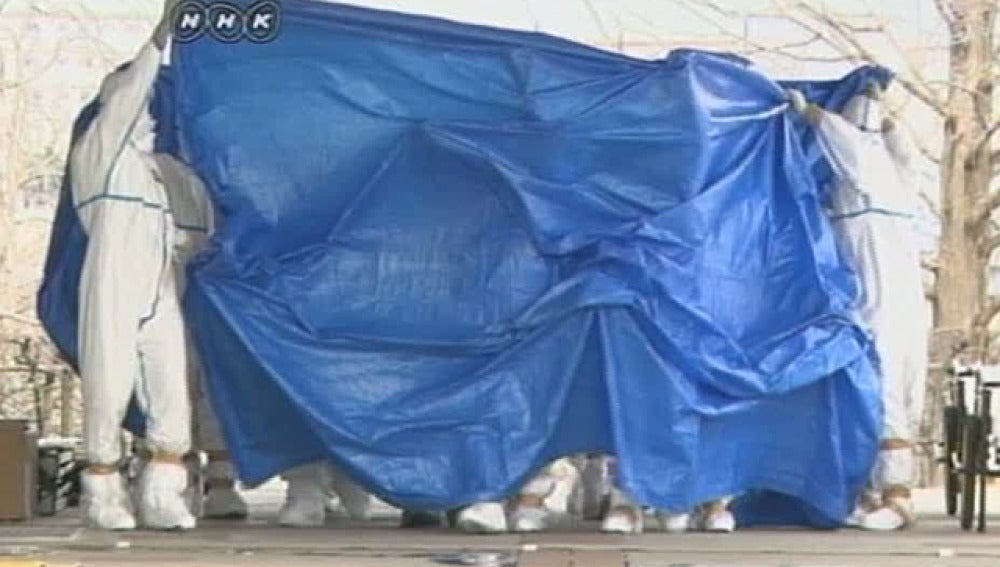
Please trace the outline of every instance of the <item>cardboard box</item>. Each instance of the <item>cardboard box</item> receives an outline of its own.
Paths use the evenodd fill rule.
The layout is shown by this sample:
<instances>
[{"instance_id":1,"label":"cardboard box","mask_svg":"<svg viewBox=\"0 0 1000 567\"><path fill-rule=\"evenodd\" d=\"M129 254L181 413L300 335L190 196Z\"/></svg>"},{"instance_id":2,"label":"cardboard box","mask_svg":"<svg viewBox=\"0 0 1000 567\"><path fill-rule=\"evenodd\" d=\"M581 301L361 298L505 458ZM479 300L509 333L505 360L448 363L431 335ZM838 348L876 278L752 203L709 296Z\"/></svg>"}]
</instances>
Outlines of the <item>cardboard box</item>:
<instances>
[{"instance_id":1,"label":"cardboard box","mask_svg":"<svg viewBox=\"0 0 1000 567\"><path fill-rule=\"evenodd\" d=\"M0 520L27 520L33 517L37 492L37 435L30 427L29 422L22 420L0 420Z\"/></svg>"}]
</instances>

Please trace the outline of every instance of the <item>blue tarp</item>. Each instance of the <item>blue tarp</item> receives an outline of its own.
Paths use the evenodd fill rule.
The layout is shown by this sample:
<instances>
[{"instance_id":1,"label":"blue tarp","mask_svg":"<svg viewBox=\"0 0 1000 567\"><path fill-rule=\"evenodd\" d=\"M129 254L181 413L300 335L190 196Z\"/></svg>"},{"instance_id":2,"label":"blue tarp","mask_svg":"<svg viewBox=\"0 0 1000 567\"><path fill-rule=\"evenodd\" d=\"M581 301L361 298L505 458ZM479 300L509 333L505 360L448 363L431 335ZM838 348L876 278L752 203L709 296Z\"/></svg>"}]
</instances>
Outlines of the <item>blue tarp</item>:
<instances>
[{"instance_id":1,"label":"blue tarp","mask_svg":"<svg viewBox=\"0 0 1000 567\"><path fill-rule=\"evenodd\" d=\"M545 463L558 456L584 451L618 454L622 483L640 502L676 511L719 496L768 490L792 497L810 513L800 521L821 524L844 518L866 477L878 445L881 411L871 344L852 313L857 281L839 256L820 202L828 169L802 123L786 108L783 87L737 56L684 50L657 61L632 59L540 34L514 32L301 0L284 1L280 35L273 43L220 43L208 37L175 47L172 69L163 72L154 109L165 125L160 148L175 149L208 183L218 220L211 248L194 262L185 306L228 443L243 480L253 484L301 462L330 458L381 498L411 508L443 509L509 494ZM64 193L38 306L46 327L68 357L75 351L76 284L86 240ZM886 70L865 67L838 81L796 84L813 100L835 110L870 81L888 82Z\"/></svg>"}]
</instances>

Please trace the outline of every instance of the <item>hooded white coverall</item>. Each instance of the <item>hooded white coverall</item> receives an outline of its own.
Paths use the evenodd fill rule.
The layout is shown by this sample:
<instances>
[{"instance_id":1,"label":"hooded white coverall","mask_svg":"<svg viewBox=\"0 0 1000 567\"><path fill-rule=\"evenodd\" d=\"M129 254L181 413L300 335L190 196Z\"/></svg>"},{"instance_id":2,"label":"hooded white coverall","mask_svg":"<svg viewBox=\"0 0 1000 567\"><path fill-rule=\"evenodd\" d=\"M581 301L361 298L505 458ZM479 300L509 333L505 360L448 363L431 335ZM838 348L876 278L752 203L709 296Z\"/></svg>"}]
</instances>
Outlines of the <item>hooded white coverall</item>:
<instances>
[{"instance_id":1,"label":"hooded white coverall","mask_svg":"<svg viewBox=\"0 0 1000 567\"><path fill-rule=\"evenodd\" d=\"M120 460L119 430L134 390L147 416L147 444L153 452L181 455L190 449L192 404L189 392L189 355L180 303L185 262L207 232L210 216L200 180L185 166L169 155L154 154L154 120L149 111L153 86L161 61L161 52L154 44L147 44L128 67L109 76L101 87L99 113L70 153L73 203L89 240L80 285L79 354L83 386L85 450L90 464L112 465ZM188 224L177 223L175 208Z\"/></svg>"},{"instance_id":2,"label":"hooded white coverall","mask_svg":"<svg viewBox=\"0 0 1000 567\"><path fill-rule=\"evenodd\" d=\"M892 442L910 446L917 436L924 402L927 361L927 318L914 218L918 209L910 166L911 154L897 128L883 134L878 102L860 94L850 102L843 116L821 111L817 128L820 144L837 176L831 214L841 250L858 273L861 284L860 314L872 334L880 361L884 408L883 445L873 475L873 487L877 490L911 487L913 481L914 467L912 447L890 447Z\"/></svg>"}]
</instances>

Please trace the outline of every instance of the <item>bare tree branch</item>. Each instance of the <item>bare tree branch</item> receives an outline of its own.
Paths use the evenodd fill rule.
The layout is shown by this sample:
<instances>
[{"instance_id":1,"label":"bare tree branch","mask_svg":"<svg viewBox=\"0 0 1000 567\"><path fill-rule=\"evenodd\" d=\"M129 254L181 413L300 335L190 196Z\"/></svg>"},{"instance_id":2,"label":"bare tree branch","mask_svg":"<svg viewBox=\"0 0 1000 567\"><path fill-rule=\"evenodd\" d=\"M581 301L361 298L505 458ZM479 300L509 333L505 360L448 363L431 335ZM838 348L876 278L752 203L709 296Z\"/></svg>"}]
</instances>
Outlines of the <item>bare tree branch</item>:
<instances>
[{"instance_id":1,"label":"bare tree branch","mask_svg":"<svg viewBox=\"0 0 1000 567\"><path fill-rule=\"evenodd\" d=\"M602 36L609 41L615 41L605 25L603 19L591 0L582 0L583 3Z\"/></svg>"},{"instance_id":2,"label":"bare tree branch","mask_svg":"<svg viewBox=\"0 0 1000 567\"><path fill-rule=\"evenodd\" d=\"M44 76L55 64L59 60L62 55L61 41L60 44L54 51L51 58L38 70L29 77L4 83L0 81L0 92L21 88L38 80Z\"/></svg>"},{"instance_id":3,"label":"bare tree branch","mask_svg":"<svg viewBox=\"0 0 1000 567\"><path fill-rule=\"evenodd\" d=\"M986 130L977 142L974 150L973 155L978 155L986 149L992 138L1000 128L1000 121L996 121L988 130Z\"/></svg>"},{"instance_id":4,"label":"bare tree branch","mask_svg":"<svg viewBox=\"0 0 1000 567\"><path fill-rule=\"evenodd\" d=\"M994 235L986 239L981 248L984 253L988 254L994 252L1000 248L1000 234L994 234Z\"/></svg>"},{"instance_id":5,"label":"bare tree branch","mask_svg":"<svg viewBox=\"0 0 1000 567\"><path fill-rule=\"evenodd\" d=\"M990 298L985 306L976 316L973 325L975 327L987 328L991 323L1000 313L1000 301L996 298Z\"/></svg>"},{"instance_id":6,"label":"bare tree branch","mask_svg":"<svg viewBox=\"0 0 1000 567\"><path fill-rule=\"evenodd\" d=\"M939 13L946 24L952 37L963 35L964 28L960 14L956 11L952 2L948 0L935 0L935 5Z\"/></svg>"},{"instance_id":7,"label":"bare tree branch","mask_svg":"<svg viewBox=\"0 0 1000 567\"><path fill-rule=\"evenodd\" d=\"M860 59L873 64L878 64L878 58L858 40L848 27L827 13L816 10L813 6L801 1L795 4L799 10L821 23L832 32ZM936 94L928 88L919 71L914 66L911 70L917 80L913 80L900 76L895 77L895 81L941 116L945 116L945 104ZM815 27L799 18L789 15L792 21L815 31ZM837 42L831 40L830 45L835 47Z\"/></svg>"},{"instance_id":8,"label":"bare tree branch","mask_svg":"<svg viewBox=\"0 0 1000 567\"><path fill-rule=\"evenodd\" d=\"M937 205L926 191L920 189L917 193L918 198L923 202L930 212L936 219L941 220L942 217Z\"/></svg>"},{"instance_id":9,"label":"bare tree branch","mask_svg":"<svg viewBox=\"0 0 1000 567\"><path fill-rule=\"evenodd\" d=\"M986 196L983 200L975 205L975 213L970 220L970 228L976 233L981 233L992 218L993 214L1000 206L1000 192L995 192L990 195ZM990 250L995 249L991 247Z\"/></svg>"},{"instance_id":10,"label":"bare tree branch","mask_svg":"<svg viewBox=\"0 0 1000 567\"><path fill-rule=\"evenodd\" d=\"M22 324L36 327L40 326L39 322L35 320L29 318L14 314L6 313L0 313L0 319L4 319L16 322Z\"/></svg>"},{"instance_id":11,"label":"bare tree branch","mask_svg":"<svg viewBox=\"0 0 1000 567\"><path fill-rule=\"evenodd\" d=\"M760 43L733 31L722 23L728 19L742 18L743 15L726 8L710 0L700 0L695 3L691 0L680 0L681 4L691 13L713 27L725 36L744 43L747 48L746 55L752 55L760 53L770 53L793 61L809 63L829 63L858 62L860 58L851 54L837 50L835 55L822 55L801 53L797 50L816 43L828 44L829 40L822 35L819 31L812 29L807 30L809 37L804 40L776 45ZM714 13L716 17L712 17L702 12L699 7L705 8ZM788 19L785 15L780 19Z\"/></svg>"},{"instance_id":12,"label":"bare tree branch","mask_svg":"<svg viewBox=\"0 0 1000 567\"><path fill-rule=\"evenodd\" d=\"M915 141L913 145L923 157L935 164L935 165L940 166L941 160L939 155L933 152L925 146L919 141Z\"/></svg>"},{"instance_id":13,"label":"bare tree branch","mask_svg":"<svg viewBox=\"0 0 1000 567\"><path fill-rule=\"evenodd\" d=\"M924 143L921 136L917 135L912 125L909 121L903 120L899 117L903 113L901 108L889 111L888 117L898 124L902 124L909 134L908 139L917 150L924 158L940 167L941 161L940 152L936 152L927 147Z\"/></svg>"}]
</instances>

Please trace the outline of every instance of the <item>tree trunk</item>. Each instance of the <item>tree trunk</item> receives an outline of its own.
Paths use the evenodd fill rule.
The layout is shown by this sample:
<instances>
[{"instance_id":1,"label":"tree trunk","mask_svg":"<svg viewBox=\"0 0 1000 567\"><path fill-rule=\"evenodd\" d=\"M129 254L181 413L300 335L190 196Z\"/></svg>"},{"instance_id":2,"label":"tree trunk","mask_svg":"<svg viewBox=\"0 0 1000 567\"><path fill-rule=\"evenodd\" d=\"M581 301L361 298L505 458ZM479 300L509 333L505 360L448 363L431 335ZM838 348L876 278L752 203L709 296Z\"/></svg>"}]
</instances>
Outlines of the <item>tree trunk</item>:
<instances>
[{"instance_id":1,"label":"tree trunk","mask_svg":"<svg viewBox=\"0 0 1000 567\"><path fill-rule=\"evenodd\" d=\"M955 4L961 16L952 33L949 65L951 88L947 99L941 179L942 226L935 320L936 329L964 329L971 336L986 299L986 273L991 252L988 248L990 218L981 218L982 207L989 207L988 194L992 168L989 157L990 143L983 141L992 121L992 86L994 2L990 0L966 0Z\"/></svg>"},{"instance_id":2,"label":"tree trunk","mask_svg":"<svg viewBox=\"0 0 1000 567\"><path fill-rule=\"evenodd\" d=\"M968 344L963 354L976 359L987 356L988 271L993 245L989 188L992 175L989 136L993 120L993 35L996 6L994 0L956 0L953 4L954 20L949 23L951 38L949 65L950 87L947 100L941 168L941 235L934 310L934 330L931 342L931 370L929 374L926 418L922 433L925 440L939 437L945 367L962 342ZM923 463L922 470L934 469L933 465ZM936 475L926 475L925 480L930 480Z\"/></svg>"}]
</instances>

